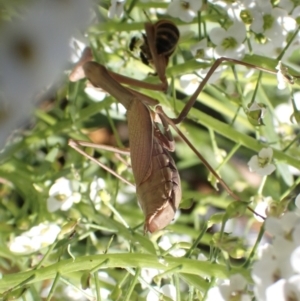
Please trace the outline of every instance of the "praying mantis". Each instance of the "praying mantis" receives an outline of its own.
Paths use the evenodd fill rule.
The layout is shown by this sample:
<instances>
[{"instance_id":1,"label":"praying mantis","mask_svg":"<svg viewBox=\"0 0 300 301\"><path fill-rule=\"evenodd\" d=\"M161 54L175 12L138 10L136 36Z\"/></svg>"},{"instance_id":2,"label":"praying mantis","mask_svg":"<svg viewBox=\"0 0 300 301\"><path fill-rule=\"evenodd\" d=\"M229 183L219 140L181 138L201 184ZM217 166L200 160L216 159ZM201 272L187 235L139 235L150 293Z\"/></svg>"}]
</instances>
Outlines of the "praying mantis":
<instances>
[{"instance_id":1,"label":"praying mantis","mask_svg":"<svg viewBox=\"0 0 300 301\"><path fill-rule=\"evenodd\" d=\"M175 151L175 144L170 129L170 125L194 152L230 195L237 200L241 200L226 184L192 144L176 126L185 119L208 80L221 63L225 62L242 65L274 74L277 72L232 59L223 57L216 60L207 74L194 93L187 102L177 118L169 118L164 112L158 101L132 89L131 86L161 91L167 91L168 85L165 73L169 57L174 51L179 40L179 30L173 22L165 20L161 20L154 24L150 23L145 23L145 31L144 40L140 48L140 56L143 62L152 65L161 83L154 84L136 80L110 71L100 64L92 60L91 52L88 48L70 75L70 81L76 81L85 77L96 88L101 88L125 106L127 110L127 116L129 136L131 164L136 186L136 195L141 208L145 216L144 231L152 233L164 228L173 220L180 203L182 195L180 177L174 161L170 153ZM70 140L69 145L76 150L112 173L117 177L128 183L128 182L94 158L85 153L80 147L90 146L109 150L128 155L128 151L100 145L96 145L83 141ZM132 40L130 47L133 48L136 41ZM129 86L125 88L122 84Z\"/></svg>"}]
</instances>

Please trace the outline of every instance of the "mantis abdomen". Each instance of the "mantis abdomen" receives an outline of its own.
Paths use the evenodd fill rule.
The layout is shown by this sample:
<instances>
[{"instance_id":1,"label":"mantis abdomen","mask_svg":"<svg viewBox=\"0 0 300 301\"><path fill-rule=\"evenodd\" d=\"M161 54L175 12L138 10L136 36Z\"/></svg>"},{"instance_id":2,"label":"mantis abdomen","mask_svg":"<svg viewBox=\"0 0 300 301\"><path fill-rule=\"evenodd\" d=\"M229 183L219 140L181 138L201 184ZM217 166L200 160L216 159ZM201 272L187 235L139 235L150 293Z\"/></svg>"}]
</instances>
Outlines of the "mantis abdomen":
<instances>
[{"instance_id":1,"label":"mantis abdomen","mask_svg":"<svg viewBox=\"0 0 300 301\"><path fill-rule=\"evenodd\" d=\"M151 232L151 233L162 229L168 225L172 221L181 200L181 188L180 177L174 161L168 150L163 147L161 141L156 137L153 138L153 146L149 172L141 183L137 187L137 199L145 215L145 230Z\"/></svg>"},{"instance_id":2,"label":"mantis abdomen","mask_svg":"<svg viewBox=\"0 0 300 301\"><path fill-rule=\"evenodd\" d=\"M181 187L179 174L174 161L169 152L174 150L174 142L171 134L162 132L158 125L154 120L159 117L137 98L133 98L128 109L127 117L129 132L130 149L132 169L136 184L137 199L145 215L145 231L154 232L163 229L172 221L181 200ZM162 124L166 132L168 129L167 125Z\"/></svg>"}]
</instances>

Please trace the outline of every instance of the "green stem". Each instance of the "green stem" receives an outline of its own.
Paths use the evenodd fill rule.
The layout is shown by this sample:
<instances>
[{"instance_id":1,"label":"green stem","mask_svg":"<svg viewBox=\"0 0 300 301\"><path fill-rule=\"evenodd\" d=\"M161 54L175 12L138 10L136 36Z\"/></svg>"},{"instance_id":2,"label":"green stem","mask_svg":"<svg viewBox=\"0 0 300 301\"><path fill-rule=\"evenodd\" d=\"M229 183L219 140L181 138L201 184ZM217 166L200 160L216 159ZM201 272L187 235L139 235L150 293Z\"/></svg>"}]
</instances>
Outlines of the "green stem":
<instances>
[{"instance_id":1,"label":"green stem","mask_svg":"<svg viewBox=\"0 0 300 301\"><path fill-rule=\"evenodd\" d=\"M197 22L198 28L198 40L200 41L202 38L201 26L202 20L201 15L201 11L199 11L198 14L198 24Z\"/></svg>"},{"instance_id":2,"label":"green stem","mask_svg":"<svg viewBox=\"0 0 300 301\"><path fill-rule=\"evenodd\" d=\"M50 290L49 295L48 295L46 300L49 301L50 301L53 295L58 284L58 282L61 276L59 272L57 272L56 276Z\"/></svg>"},{"instance_id":3,"label":"green stem","mask_svg":"<svg viewBox=\"0 0 300 301\"><path fill-rule=\"evenodd\" d=\"M259 86L262 75L262 71L260 71L259 74L258 79L256 83L256 84L252 97L250 104L250 106L255 102L257 93Z\"/></svg>"},{"instance_id":4,"label":"green stem","mask_svg":"<svg viewBox=\"0 0 300 301\"><path fill-rule=\"evenodd\" d=\"M244 268L248 269L248 268L251 264L255 255L256 255L256 251L259 245L261 240L264 233L264 224L263 224L260 229L260 231L257 237L255 244L252 249L250 254L248 258L243 265Z\"/></svg>"},{"instance_id":5,"label":"green stem","mask_svg":"<svg viewBox=\"0 0 300 301\"><path fill-rule=\"evenodd\" d=\"M267 179L267 176L264 176L262 179L260 186L259 186L257 194L260 195L262 195L262 192Z\"/></svg>"},{"instance_id":6,"label":"green stem","mask_svg":"<svg viewBox=\"0 0 300 301\"><path fill-rule=\"evenodd\" d=\"M240 147L241 146L239 143L237 144L232 148L230 152L223 160L216 169L217 172L221 170L222 166L224 166L226 163L227 165L227 163Z\"/></svg>"},{"instance_id":7,"label":"green stem","mask_svg":"<svg viewBox=\"0 0 300 301\"><path fill-rule=\"evenodd\" d=\"M97 272L101 267L106 266L109 261L109 259L107 259L105 260L98 265L91 269L90 272L92 274Z\"/></svg>"},{"instance_id":8,"label":"green stem","mask_svg":"<svg viewBox=\"0 0 300 301\"><path fill-rule=\"evenodd\" d=\"M286 152L294 143L298 142L300 137L300 133L298 133L292 141L284 148L283 148L282 152Z\"/></svg>"},{"instance_id":9,"label":"green stem","mask_svg":"<svg viewBox=\"0 0 300 301\"><path fill-rule=\"evenodd\" d=\"M206 277L216 276L218 278L228 278L233 273L240 273L251 282L250 272L238 267L233 267L231 271L228 271L226 266L213 264L209 262L200 261L186 258L178 258L166 256L161 264L156 255L152 255L136 253L135 254L121 253L116 254L105 254L89 256L77 256L74 262L70 259L66 260L62 260L56 263L37 270L32 270L4 275L0 283L0 293L25 281L30 284L55 277L58 272L62 270L65 275L79 271L91 269L105 260L108 259L107 268L122 268L135 267L160 269L158 270L166 271L181 266L180 273L184 273L198 275L202 275Z\"/></svg>"},{"instance_id":10,"label":"green stem","mask_svg":"<svg viewBox=\"0 0 300 301\"><path fill-rule=\"evenodd\" d=\"M203 226L203 227L199 235L195 241L194 242L190 249L189 249L185 255L185 259L186 258L192 257L191 256L193 252L197 247L201 240L203 236L206 232L208 228L207 223Z\"/></svg>"},{"instance_id":11,"label":"green stem","mask_svg":"<svg viewBox=\"0 0 300 301\"><path fill-rule=\"evenodd\" d=\"M135 272L134 278L132 280L130 284L129 288L127 288L126 293L124 299L124 301L129 301L133 291L139 277L141 270L140 268L137 268Z\"/></svg>"},{"instance_id":12,"label":"green stem","mask_svg":"<svg viewBox=\"0 0 300 301\"><path fill-rule=\"evenodd\" d=\"M155 283L159 282L161 278L174 274L178 273L178 271L181 271L182 267L183 266L179 265L177 266L176 266L159 274L155 276L153 280L154 280Z\"/></svg>"},{"instance_id":13,"label":"green stem","mask_svg":"<svg viewBox=\"0 0 300 301\"><path fill-rule=\"evenodd\" d=\"M284 200L286 197L290 195L295 188L297 188L300 183L300 178L298 175L298 177L295 181L293 185L288 188L280 197L280 201Z\"/></svg>"},{"instance_id":14,"label":"green stem","mask_svg":"<svg viewBox=\"0 0 300 301\"><path fill-rule=\"evenodd\" d=\"M53 243L52 243L48 249L46 253L35 268L36 270L39 269L48 257L54 248L56 247L57 243L57 242Z\"/></svg>"},{"instance_id":15,"label":"green stem","mask_svg":"<svg viewBox=\"0 0 300 301\"><path fill-rule=\"evenodd\" d=\"M295 31L294 33L285 47L277 58L277 61L280 61L284 55L286 51L292 43L293 41L297 36L300 29L300 25Z\"/></svg>"},{"instance_id":16,"label":"green stem","mask_svg":"<svg viewBox=\"0 0 300 301\"><path fill-rule=\"evenodd\" d=\"M96 291L96 297L97 299L95 300L100 301L101 301L100 285L99 281L98 272L99 271L96 271L93 273L95 285Z\"/></svg>"},{"instance_id":17,"label":"green stem","mask_svg":"<svg viewBox=\"0 0 300 301\"><path fill-rule=\"evenodd\" d=\"M176 301L181 301L180 288L180 283L178 274L174 274L174 283L176 290ZM192 287L188 288L191 289L191 288Z\"/></svg>"}]
</instances>

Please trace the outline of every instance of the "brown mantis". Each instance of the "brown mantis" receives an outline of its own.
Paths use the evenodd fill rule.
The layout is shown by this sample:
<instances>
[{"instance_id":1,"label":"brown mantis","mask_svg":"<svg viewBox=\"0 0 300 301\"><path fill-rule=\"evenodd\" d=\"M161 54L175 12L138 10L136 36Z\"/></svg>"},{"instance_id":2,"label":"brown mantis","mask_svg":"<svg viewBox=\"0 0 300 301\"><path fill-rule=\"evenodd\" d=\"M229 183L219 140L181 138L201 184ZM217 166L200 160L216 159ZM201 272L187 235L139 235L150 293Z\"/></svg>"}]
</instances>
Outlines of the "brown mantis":
<instances>
[{"instance_id":1,"label":"brown mantis","mask_svg":"<svg viewBox=\"0 0 300 301\"><path fill-rule=\"evenodd\" d=\"M138 201L145 215L145 231L154 232L164 228L171 222L181 201L181 190L179 173L169 152L173 152L175 148L174 143L169 127L170 124L182 139L187 143L209 170L218 180L229 194L236 200L241 200L232 191L197 150L181 132L176 125L185 119L200 93L210 77L219 65L225 61L230 63L239 64L274 74L275 72L233 59L223 58L217 59L197 89L191 97L177 118L172 119L167 116L159 105L158 101L127 87L122 86L121 83L132 86L155 90L166 91L168 86L165 74L169 56L173 53L179 38L179 30L173 22L162 20L154 24L149 23L145 24L146 35L143 36L144 42L140 48L143 62L152 64L162 84L152 84L125 77L108 70L103 66L93 61L88 49L70 76L70 80L75 81L85 76L94 87L100 88L107 92L124 105L127 110L127 115L129 135L131 164L136 185L136 192ZM70 140L69 145L106 169L102 164L82 151L79 146L92 146L106 149L115 150L120 153L129 153L126 151L108 147L93 145L87 142ZM166 49L160 47L162 36L166 42L171 36L171 41ZM113 172L114 175L123 180L120 176ZM149 107L155 107L154 111Z\"/></svg>"}]
</instances>

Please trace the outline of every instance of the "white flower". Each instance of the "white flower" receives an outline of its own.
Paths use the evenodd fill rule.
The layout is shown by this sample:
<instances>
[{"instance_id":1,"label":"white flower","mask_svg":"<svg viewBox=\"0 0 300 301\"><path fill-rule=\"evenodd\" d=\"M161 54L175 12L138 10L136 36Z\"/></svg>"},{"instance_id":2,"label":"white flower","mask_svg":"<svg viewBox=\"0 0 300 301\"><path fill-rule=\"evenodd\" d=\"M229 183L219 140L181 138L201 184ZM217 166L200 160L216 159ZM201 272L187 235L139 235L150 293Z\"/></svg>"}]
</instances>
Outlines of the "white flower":
<instances>
[{"instance_id":1,"label":"white flower","mask_svg":"<svg viewBox=\"0 0 300 301\"><path fill-rule=\"evenodd\" d=\"M282 103L276 107L274 111L275 115L273 121L273 122L277 130L281 131L285 129L280 127L280 124L283 124L292 125L294 121L296 123L294 119L294 108L295 106L295 110L298 111L300 110L300 92L296 92L293 96L293 100L286 103Z\"/></svg>"},{"instance_id":2,"label":"white flower","mask_svg":"<svg viewBox=\"0 0 300 301\"><path fill-rule=\"evenodd\" d=\"M260 222L264 222L264 219L261 217L266 217L266 213L268 209L269 205L267 199L271 199L270 198L269 196L268 198L264 199L263 200L258 202L254 210L257 214L253 214L255 219ZM258 213L259 215L259 216L257 215Z\"/></svg>"},{"instance_id":3,"label":"white flower","mask_svg":"<svg viewBox=\"0 0 300 301\"><path fill-rule=\"evenodd\" d=\"M112 19L113 18L115 17L122 18L124 14L124 7L126 0L112 0L111 3L111 5L108 11L108 17Z\"/></svg>"},{"instance_id":4,"label":"white flower","mask_svg":"<svg viewBox=\"0 0 300 301\"><path fill-rule=\"evenodd\" d=\"M286 279L281 279L270 286L266 289L266 301L271 301L275 300L277 301L296 300L300 300L300 275L290 277L287 281Z\"/></svg>"},{"instance_id":5,"label":"white flower","mask_svg":"<svg viewBox=\"0 0 300 301\"><path fill-rule=\"evenodd\" d=\"M278 4L278 6L284 9L288 12L291 12L293 10L294 6L294 2L291 0L280 0Z\"/></svg>"},{"instance_id":6,"label":"white flower","mask_svg":"<svg viewBox=\"0 0 300 301\"><path fill-rule=\"evenodd\" d=\"M176 243L180 243L184 242L187 243L191 243L191 237L186 235L181 235L169 234L163 236L158 244L159 247L166 251L175 246L175 248L170 250L169 253L170 254L175 257L181 257L185 255L186 253L186 251L184 249L176 247Z\"/></svg>"},{"instance_id":7,"label":"white flower","mask_svg":"<svg viewBox=\"0 0 300 301\"><path fill-rule=\"evenodd\" d=\"M264 56L267 52L269 57L276 58L278 55L278 48L273 45L272 41L266 39L262 39L263 41L258 40L251 36L249 40L249 42L251 45L253 53L256 54Z\"/></svg>"},{"instance_id":8,"label":"white flower","mask_svg":"<svg viewBox=\"0 0 300 301\"><path fill-rule=\"evenodd\" d=\"M132 195L136 194L136 188L133 186L127 185L123 188L118 190L118 193L116 199L117 203L122 205L127 203L128 202L132 200Z\"/></svg>"},{"instance_id":9,"label":"white flower","mask_svg":"<svg viewBox=\"0 0 300 301\"><path fill-rule=\"evenodd\" d=\"M70 61L73 63L77 63L82 57L84 50L87 48L88 42L86 38L84 36L77 34L75 38L75 35L72 37L69 43L71 50L71 54Z\"/></svg>"},{"instance_id":10,"label":"white flower","mask_svg":"<svg viewBox=\"0 0 300 301\"><path fill-rule=\"evenodd\" d=\"M250 123L254 125L255 126L263 125L263 119L267 111L267 110L266 106L262 103L258 103L255 101L250 104L247 105L249 106L248 109L246 111L247 117Z\"/></svg>"},{"instance_id":11,"label":"white flower","mask_svg":"<svg viewBox=\"0 0 300 301\"><path fill-rule=\"evenodd\" d=\"M101 178L97 178L92 181L90 185L90 191L89 196L92 201L96 204L98 204L101 202L101 198L100 197L99 192L104 189L106 185L105 184L104 180Z\"/></svg>"},{"instance_id":12,"label":"white flower","mask_svg":"<svg viewBox=\"0 0 300 301\"><path fill-rule=\"evenodd\" d=\"M200 82L200 78L195 74L185 74L180 77L180 82L179 80L180 85L183 89L186 95L191 95L195 92L198 87Z\"/></svg>"},{"instance_id":13,"label":"white flower","mask_svg":"<svg viewBox=\"0 0 300 301\"><path fill-rule=\"evenodd\" d=\"M9 246L10 251L16 253L21 253L23 254L35 252L36 250L40 249L41 246L39 241L35 241L25 235L15 237L10 243Z\"/></svg>"},{"instance_id":14,"label":"white flower","mask_svg":"<svg viewBox=\"0 0 300 301\"><path fill-rule=\"evenodd\" d=\"M266 107L260 103L258 103L254 101L250 106L248 109L250 112L259 110L260 111L260 115L262 119L265 115L267 111Z\"/></svg>"},{"instance_id":15,"label":"white flower","mask_svg":"<svg viewBox=\"0 0 300 301\"><path fill-rule=\"evenodd\" d=\"M207 296L207 301L229 301L233 298L237 300L250 301L251 297L246 293L247 283L243 276L242 277L240 274L231 275L229 280L218 281L218 286L209 289Z\"/></svg>"},{"instance_id":16,"label":"white flower","mask_svg":"<svg viewBox=\"0 0 300 301\"><path fill-rule=\"evenodd\" d=\"M214 28L210 31L209 36L212 42L216 45L215 52L217 57L227 57L231 58L240 59L244 57L245 51L245 46L243 43L246 37L246 33L245 24L238 22L236 22L226 30L223 28Z\"/></svg>"},{"instance_id":17,"label":"white flower","mask_svg":"<svg viewBox=\"0 0 300 301\"><path fill-rule=\"evenodd\" d=\"M292 267L294 271L295 272L299 274L300 274L300 246L299 246L292 252L290 260L291 262Z\"/></svg>"},{"instance_id":18,"label":"white flower","mask_svg":"<svg viewBox=\"0 0 300 301\"><path fill-rule=\"evenodd\" d=\"M114 111L119 115L123 116L126 115L127 111L127 110L124 106L124 105L118 102L115 102L111 104L110 109Z\"/></svg>"},{"instance_id":19,"label":"white flower","mask_svg":"<svg viewBox=\"0 0 300 301\"><path fill-rule=\"evenodd\" d=\"M202 261L207 261L208 260L207 256L202 253L200 253L197 258L197 260Z\"/></svg>"},{"instance_id":20,"label":"white flower","mask_svg":"<svg viewBox=\"0 0 300 301\"><path fill-rule=\"evenodd\" d=\"M280 219L278 218L272 217L268 217L265 223L265 230L273 236L276 237L282 236L283 237L289 237L290 235L297 225L300 225L300 217L298 216L293 212L286 212Z\"/></svg>"},{"instance_id":21,"label":"white flower","mask_svg":"<svg viewBox=\"0 0 300 301\"><path fill-rule=\"evenodd\" d=\"M220 66L212 73L207 82L208 84L212 84L216 82L220 77L222 73L226 68L226 66L222 65L224 66ZM199 75L200 79L204 79L211 68L209 67L205 68L198 70L195 72Z\"/></svg>"},{"instance_id":22,"label":"white flower","mask_svg":"<svg viewBox=\"0 0 300 301\"><path fill-rule=\"evenodd\" d=\"M144 289L148 287L146 286L144 282L151 284L151 281L152 283L154 277L163 272L161 271L156 269L150 268L142 268L141 271L141 276L144 281L142 282L141 283L141 287Z\"/></svg>"},{"instance_id":23,"label":"white flower","mask_svg":"<svg viewBox=\"0 0 300 301\"><path fill-rule=\"evenodd\" d=\"M98 274L98 276L99 280L105 284L108 284L114 286L116 285L116 282L114 278L110 277L108 273L100 271ZM102 287L100 288L101 300L108 300L109 296L111 293L111 291L104 287Z\"/></svg>"},{"instance_id":24,"label":"white flower","mask_svg":"<svg viewBox=\"0 0 300 301\"><path fill-rule=\"evenodd\" d=\"M30 230L23 233L19 236L14 237L9 244L9 249L15 253L26 254L34 252L40 249L53 243L56 239L60 231L60 227L55 224L42 223L37 226L32 227Z\"/></svg>"},{"instance_id":25,"label":"white flower","mask_svg":"<svg viewBox=\"0 0 300 301\"><path fill-rule=\"evenodd\" d=\"M175 18L179 18L181 20L185 22L191 22L197 14L197 13L200 9L202 6L202 0L183 0L185 1L179 0L173 0L168 7L167 12L170 15Z\"/></svg>"},{"instance_id":26,"label":"white flower","mask_svg":"<svg viewBox=\"0 0 300 301\"><path fill-rule=\"evenodd\" d=\"M300 294L300 267L300 240L299 236L300 226L300 217L293 212L287 212L280 218L268 217L265 223L265 231L273 236L273 245L267 244L258 248L258 254L259 259L253 266L252 273L252 277L255 283L254 291L258 300L264 300L268 301L275 300L299 300Z\"/></svg>"},{"instance_id":27,"label":"white flower","mask_svg":"<svg viewBox=\"0 0 300 301\"><path fill-rule=\"evenodd\" d=\"M278 300L277 298L273 299L269 298L272 290L274 289L274 285L276 286L281 279L291 279L294 274L293 268L291 262L291 255L295 246L290 242L280 237L274 246L270 245L264 246L264 250L259 260L253 266L252 273L252 277L255 283L254 291L256 296L259 300Z\"/></svg>"},{"instance_id":28,"label":"white flower","mask_svg":"<svg viewBox=\"0 0 300 301\"><path fill-rule=\"evenodd\" d=\"M271 41L275 48L279 48L284 47L285 43L286 36L289 31L293 31L296 27L296 23L293 17L289 16L286 10L276 7L274 9L270 1L262 1L257 3L253 10L259 11L255 15L255 22L252 23L250 28L254 32L258 34L263 34L267 39Z\"/></svg>"},{"instance_id":29,"label":"white flower","mask_svg":"<svg viewBox=\"0 0 300 301\"><path fill-rule=\"evenodd\" d=\"M207 38L203 39L197 43L192 45L190 48L192 54L196 59L198 58L202 59L204 57L206 48L207 48Z\"/></svg>"},{"instance_id":30,"label":"white flower","mask_svg":"<svg viewBox=\"0 0 300 301\"><path fill-rule=\"evenodd\" d=\"M49 191L49 197L47 200L47 208L49 212L53 212L58 210L61 209L62 211L66 211L71 208L74 202L76 203L80 201L81 197L81 194L75 191L73 186L74 184L69 180L65 178L60 178L52 185Z\"/></svg>"},{"instance_id":31,"label":"white flower","mask_svg":"<svg viewBox=\"0 0 300 301\"><path fill-rule=\"evenodd\" d=\"M192 45L190 48L192 54L198 62L199 61L203 61L207 59L211 59L214 57L213 53L213 49L212 47L208 47L207 42L207 38L203 39L197 43Z\"/></svg>"},{"instance_id":32,"label":"white flower","mask_svg":"<svg viewBox=\"0 0 300 301\"><path fill-rule=\"evenodd\" d=\"M264 26L264 15L270 15L272 10L272 6L269 0L264 2L260 3L255 3L252 7L248 7L248 12L251 16L253 21L252 22L250 28L253 32L258 33L263 33L267 26L269 26L270 20L273 20L272 18L268 19L265 20L269 22L269 23Z\"/></svg>"},{"instance_id":33,"label":"white flower","mask_svg":"<svg viewBox=\"0 0 300 301\"><path fill-rule=\"evenodd\" d=\"M277 67L276 65L276 70L278 70L277 74L277 78L278 84L277 86L279 90L282 90L286 88L288 83L289 83L287 79L288 74L288 68L283 66L281 62L282 61L279 61Z\"/></svg>"},{"instance_id":34,"label":"white flower","mask_svg":"<svg viewBox=\"0 0 300 301\"><path fill-rule=\"evenodd\" d=\"M284 295L284 286L286 282L286 280L284 279L280 279L280 280L269 286L266 290L266 301L276 300L280 301L284 301L289 299L290 298L286 299Z\"/></svg>"},{"instance_id":35,"label":"white flower","mask_svg":"<svg viewBox=\"0 0 300 301\"><path fill-rule=\"evenodd\" d=\"M254 290L256 297L260 300L265 300L265 292L266 288L272 284L273 280L272 278L275 273L277 267L272 256L274 251L273 245L268 244L259 247L258 253L260 260L254 263L252 270L252 277L255 284Z\"/></svg>"},{"instance_id":36,"label":"white flower","mask_svg":"<svg viewBox=\"0 0 300 301\"><path fill-rule=\"evenodd\" d=\"M273 152L272 148L268 147L269 148L263 148L258 154L258 155L253 156L248 163L249 168L251 172L255 172L262 176L270 175L276 168L275 165L270 163L272 160Z\"/></svg>"},{"instance_id":37,"label":"white flower","mask_svg":"<svg viewBox=\"0 0 300 301\"><path fill-rule=\"evenodd\" d=\"M300 174L300 169L293 167L295 166L288 165L289 172L293 175L299 176Z\"/></svg>"},{"instance_id":38,"label":"white flower","mask_svg":"<svg viewBox=\"0 0 300 301\"><path fill-rule=\"evenodd\" d=\"M299 17L300 9L300 5L299 5L295 7L293 11L291 16L295 19L297 19Z\"/></svg>"},{"instance_id":39,"label":"white flower","mask_svg":"<svg viewBox=\"0 0 300 301\"><path fill-rule=\"evenodd\" d=\"M110 116L115 119L120 120L125 120L126 112L127 114L127 109L121 103L117 102L113 102L110 106L109 111ZM105 110L102 110L103 114L106 114Z\"/></svg>"},{"instance_id":40,"label":"white flower","mask_svg":"<svg viewBox=\"0 0 300 301\"><path fill-rule=\"evenodd\" d=\"M98 102L102 101L106 96L107 94L104 90L95 87L88 83L84 90L85 92L93 101Z\"/></svg>"},{"instance_id":41,"label":"white flower","mask_svg":"<svg viewBox=\"0 0 300 301\"><path fill-rule=\"evenodd\" d=\"M206 68L204 68L196 71L196 74L192 73L193 74L186 74L181 76L179 82L180 86L182 87L186 95L191 95L196 91L199 86L199 85L206 76L210 69L210 67ZM215 83L220 77L223 71L226 67L224 66L219 66L209 78L207 82L209 84Z\"/></svg>"},{"instance_id":42,"label":"white flower","mask_svg":"<svg viewBox=\"0 0 300 301\"><path fill-rule=\"evenodd\" d=\"M163 285L160 289L158 289L161 294L169 298L174 301L176 301L177 300L176 295L176 288L174 285L170 284L165 284L167 285ZM159 296L159 295L154 292L151 290L148 294L146 300L149 301L157 301L162 300Z\"/></svg>"},{"instance_id":43,"label":"white flower","mask_svg":"<svg viewBox=\"0 0 300 301\"><path fill-rule=\"evenodd\" d=\"M234 21L240 21L240 13L243 7L243 1L235 1L217 0L210 0L209 2L213 3L212 4L221 6L223 9L225 13L226 11L228 15L230 19L231 19Z\"/></svg>"},{"instance_id":44,"label":"white flower","mask_svg":"<svg viewBox=\"0 0 300 301\"><path fill-rule=\"evenodd\" d=\"M275 107L274 111L275 117L273 120L274 125L278 128L279 124L287 124L291 125L292 124L291 119L291 117L293 113L293 109L291 103L282 103Z\"/></svg>"},{"instance_id":45,"label":"white flower","mask_svg":"<svg viewBox=\"0 0 300 301\"><path fill-rule=\"evenodd\" d=\"M56 298L59 300L81 301L86 301L92 299L92 295L93 295L92 291L89 288L83 291L79 290L75 287L70 285L63 287L63 291L59 293L57 293ZM89 293L89 298L87 298L88 296ZM48 296L49 295L45 296L48 297Z\"/></svg>"}]
</instances>

